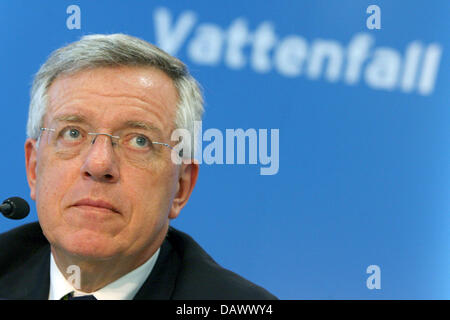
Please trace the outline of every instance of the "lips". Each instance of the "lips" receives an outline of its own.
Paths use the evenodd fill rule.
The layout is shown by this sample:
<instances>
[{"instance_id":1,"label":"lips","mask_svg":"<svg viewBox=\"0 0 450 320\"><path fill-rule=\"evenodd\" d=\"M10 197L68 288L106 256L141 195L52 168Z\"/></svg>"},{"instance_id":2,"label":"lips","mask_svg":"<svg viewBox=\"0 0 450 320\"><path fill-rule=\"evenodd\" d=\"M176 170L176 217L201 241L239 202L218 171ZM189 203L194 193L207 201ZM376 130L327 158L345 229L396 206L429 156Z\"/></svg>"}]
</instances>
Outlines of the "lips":
<instances>
[{"instance_id":1,"label":"lips","mask_svg":"<svg viewBox=\"0 0 450 320\"><path fill-rule=\"evenodd\" d=\"M83 199L78 201L72 206L77 207L91 207L95 208L106 209L111 211L115 213L120 213L113 205L106 201L101 200L87 199Z\"/></svg>"}]
</instances>

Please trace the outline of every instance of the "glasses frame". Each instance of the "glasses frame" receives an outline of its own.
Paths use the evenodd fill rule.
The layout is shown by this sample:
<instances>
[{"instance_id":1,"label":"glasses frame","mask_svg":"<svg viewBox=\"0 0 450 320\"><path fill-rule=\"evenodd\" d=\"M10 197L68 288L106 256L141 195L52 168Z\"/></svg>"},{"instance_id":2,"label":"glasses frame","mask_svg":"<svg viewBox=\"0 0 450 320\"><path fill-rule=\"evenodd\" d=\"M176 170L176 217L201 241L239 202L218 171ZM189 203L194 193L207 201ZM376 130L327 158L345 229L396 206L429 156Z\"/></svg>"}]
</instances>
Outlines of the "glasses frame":
<instances>
[{"instance_id":1,"label":"glasses frame","mask_svg":"<svg viewBox=\"0 0 450 320\"><path fill-rule=\"evenodd\" d=\"M111 142L114 147L115 143L112 138L116 139L120 139L120 136L110 135L112 134L104 133L89 132L86 134L91 135L93 135L94 136L91 142L91 144L94 144L96 140L96 139L99 135L103 135L107 136L111 138ZM164 146L169 148L173 151L173 147L166 143L154 141L151 141L152 144L155 144ZM43 131L47 131L54 132L57 130L55 128L51 128L42 127L40 128L41 134ZM38 140L40 140L40 135L39 138Z\"/></svg>"}]
</instances>

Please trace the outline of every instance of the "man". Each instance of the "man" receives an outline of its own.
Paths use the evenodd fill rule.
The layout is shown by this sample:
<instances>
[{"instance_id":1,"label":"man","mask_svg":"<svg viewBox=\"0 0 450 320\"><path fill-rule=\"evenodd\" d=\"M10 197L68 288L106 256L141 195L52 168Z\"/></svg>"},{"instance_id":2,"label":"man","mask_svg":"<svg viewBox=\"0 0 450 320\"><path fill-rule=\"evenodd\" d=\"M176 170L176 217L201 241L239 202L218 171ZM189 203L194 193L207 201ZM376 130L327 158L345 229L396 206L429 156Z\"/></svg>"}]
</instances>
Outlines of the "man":
<instances>
[{"instance_id":1,"label":"man","mask_svg":"<svg viewBox=\"0 0 450 320\"><path fill-rule=\"evenodd\" d=\"M194 161L173 162L171 151L175 147L170 134L176 129L185 129L192 133L194 121L200 121L203 111L202 97L198 85L181 62L145 41L123 34L85 36L79 41L55 51L36 74L32 89L25 150L27 175L31 197L36 203L39 223L29 224L0 235L0 298L13 299L88 299L276 299L272 294L216 264L206 252L189 236L169 226L170 220L176 218L189 199L196 182L199 168ZM185 151L182 157L192 157Z\"/></svg>"}]
</instances>

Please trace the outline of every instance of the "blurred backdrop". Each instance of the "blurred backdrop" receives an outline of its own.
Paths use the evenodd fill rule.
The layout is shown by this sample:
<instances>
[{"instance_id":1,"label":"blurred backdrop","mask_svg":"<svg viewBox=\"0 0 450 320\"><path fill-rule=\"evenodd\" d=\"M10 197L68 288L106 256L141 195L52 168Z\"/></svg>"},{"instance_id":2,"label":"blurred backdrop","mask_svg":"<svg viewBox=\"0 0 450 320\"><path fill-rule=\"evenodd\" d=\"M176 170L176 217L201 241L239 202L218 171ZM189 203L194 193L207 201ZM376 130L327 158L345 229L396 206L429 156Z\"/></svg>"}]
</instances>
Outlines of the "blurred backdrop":
<instances>
[{"instance_id":1,"label":"blurred backdrop","mask_svg":"<svg viewBox=\"0 0 450 320\"><path fill-rule=\"evenodd\" d=\"M119 32L137 36L155 44L184 61L203 87L207 109L202 126L203 151L211 151L212 143L223 138L224 154L213 154L201 164L199 180L190 201L173 225L191 235L222 265L261 285L282 299L450 299L449 216L450 146L450 66L449 61L450 1L256 1L35 1L3 0L0 4L0 83L2 124L0 128L1 171L0 200L19 195L28 200L32 208L30 215L22 222L0 218L0 232L37 220L34 203L29 197L23 150L31 81L34 74L52 51L87 34ZM226 149L227 129L247 131L246 153L240 162Z\"/></svg>"}]
</instances>

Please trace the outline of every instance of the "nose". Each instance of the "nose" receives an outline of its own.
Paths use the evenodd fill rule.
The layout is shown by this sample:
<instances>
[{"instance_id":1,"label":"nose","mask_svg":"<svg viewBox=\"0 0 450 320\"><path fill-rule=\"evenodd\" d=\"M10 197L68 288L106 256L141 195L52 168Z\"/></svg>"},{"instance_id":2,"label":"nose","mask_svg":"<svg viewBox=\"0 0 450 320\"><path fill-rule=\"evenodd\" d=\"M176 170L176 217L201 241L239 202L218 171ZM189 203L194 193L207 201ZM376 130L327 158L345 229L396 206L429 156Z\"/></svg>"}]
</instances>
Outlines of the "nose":
<instances>
[{"instance_id":1,"label":"nose","mask_svg":"<svg viewBox=\"0 0 450 320\"><path fill-rule=\"evenodd\" d=\"M91 179L98 182L114 183L118 181L119 177L119 165L117 156L116 156L113 148L112 137L105 135L98 135L93 137L92 144L89 144L89 148L81 169L82 176L86 179Z\"/></svg>"}]
</instances>

